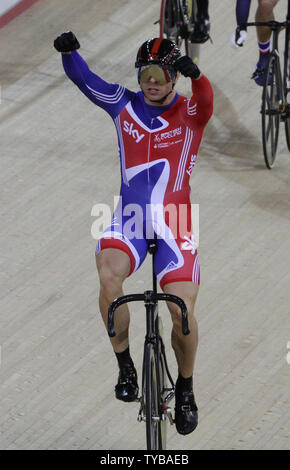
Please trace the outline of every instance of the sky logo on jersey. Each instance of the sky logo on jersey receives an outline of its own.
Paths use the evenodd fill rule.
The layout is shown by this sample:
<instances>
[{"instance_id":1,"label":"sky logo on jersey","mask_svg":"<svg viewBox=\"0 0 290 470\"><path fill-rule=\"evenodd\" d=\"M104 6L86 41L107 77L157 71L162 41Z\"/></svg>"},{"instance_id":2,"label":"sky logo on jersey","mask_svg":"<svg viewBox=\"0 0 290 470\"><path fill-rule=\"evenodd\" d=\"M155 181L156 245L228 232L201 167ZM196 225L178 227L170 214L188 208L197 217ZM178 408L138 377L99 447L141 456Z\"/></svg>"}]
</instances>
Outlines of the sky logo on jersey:
<instances>
[{"instance_id":1,"label":"sky logo on jersey","mask_svg":"<svg viewBox=\"0 0 290 470\"><path fill-rule=\"evenodd\" d=\"M124 131L133 137L136 141L138 143L142 140L145 135L143 134L139 134L139 132L136 128L135 130L134 127L133 123L130 123L126 121L124 121L124 125L123 127Z\"/></svg>"},{"instance_id":2,"label":"sky logo on jersey","mask_svg":"<svg viewBox=\"0 0 290 470\"><path fill-rule=\"evenodd\" d=\"M188 169L186 171L187 174L191 175L192 170L195 164L197 157L197 155L192 155L191 158L191 160L190 160Z\"/></svg>"},{"instance_id":3,"label":"sky logo on jersey","mask_svg":"<svg viewBox=\"0 0 290 470\"><path fill-rule=\"evenodd\" d=\"M194 255L196 250L195 239L194 240L194 235L191 235L191 238L190 238L186 236L183 237L185 241L182 245L181 250L191 251L191 254Z\"/></svg>"}]
</instances>

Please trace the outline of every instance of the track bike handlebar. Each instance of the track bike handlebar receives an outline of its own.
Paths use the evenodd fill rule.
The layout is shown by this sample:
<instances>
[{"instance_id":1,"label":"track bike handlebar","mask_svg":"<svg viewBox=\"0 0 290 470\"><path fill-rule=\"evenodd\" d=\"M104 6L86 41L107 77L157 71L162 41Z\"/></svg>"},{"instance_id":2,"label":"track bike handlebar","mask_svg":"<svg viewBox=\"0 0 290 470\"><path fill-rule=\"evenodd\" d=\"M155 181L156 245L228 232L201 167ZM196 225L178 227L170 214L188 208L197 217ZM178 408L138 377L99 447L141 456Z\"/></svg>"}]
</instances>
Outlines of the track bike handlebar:
<instances>
[{"instance_id":1,"label":"track bike handlebar","mask_svg":"<svg viewBox=\"0 0 290 470\"><path fill-rule=\"evenodd\" d=\"M249 26L265 26L269 27L272 31L278 30L285 27L290 26L290 21L279 22L275 20L270 20L272 21L264 22L252 22L246 23L239 25L236 29L237 34L239 34L242 29L244 29Z\"/></svg>"},{"instance_id":2,"label":"track bike handlebar","mask_svg":"<svg viewBox=\"0 0 290 470\"><path fill-rule=\"evenodd\" d=\"M155 304L159 300L165 301L169 301L174 303L180 307L182 315L182 331L184 335L188 335L190 332L188 326L188 314L186 306L183 300L179 297L171 294L161 293L155 293L152 291L147 291L143 294L131 294L120 297L114 300L110 306L108 312L108 333L110 337L115 337L116 333L114 329L114 313L117 308L123 304L135 301L144 301L145 305L151 304Z\"/></svg>"}]
</instances>

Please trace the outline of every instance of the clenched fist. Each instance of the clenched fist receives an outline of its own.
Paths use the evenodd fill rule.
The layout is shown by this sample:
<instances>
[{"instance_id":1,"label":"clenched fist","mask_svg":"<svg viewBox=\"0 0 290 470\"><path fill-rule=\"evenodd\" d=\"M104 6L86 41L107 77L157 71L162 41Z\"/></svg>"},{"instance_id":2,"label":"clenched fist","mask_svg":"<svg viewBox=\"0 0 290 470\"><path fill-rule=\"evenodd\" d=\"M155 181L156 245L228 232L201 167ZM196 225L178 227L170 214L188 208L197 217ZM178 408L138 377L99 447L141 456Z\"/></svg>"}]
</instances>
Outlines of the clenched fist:
<instances>
[{"instance_id":1,"label":"clenched fist","mask_svg":"<svg viewBox=\"0 0 290 470\"><path fill-rule=\"evenodd\" d=\"M188 56L183 56L179 58L178 58L174 64L175 69L180 72L183 76L192 78L197 79L201 74L200 70L199 69L195 63L193 63L192 59Z\"/></svg>"},{"instance_id":2,"label":"clenched fist","mask_svg":"<svg viewBox=\"0 0 290 470\"><path fill-rule=\"evenodd\" d=\"M54 46L57 51L63 53L67 53L80 48L80 45L75 35L70 31L71 32L66 32L57 37L54 42Z\"/></svg>"}]
</instances>

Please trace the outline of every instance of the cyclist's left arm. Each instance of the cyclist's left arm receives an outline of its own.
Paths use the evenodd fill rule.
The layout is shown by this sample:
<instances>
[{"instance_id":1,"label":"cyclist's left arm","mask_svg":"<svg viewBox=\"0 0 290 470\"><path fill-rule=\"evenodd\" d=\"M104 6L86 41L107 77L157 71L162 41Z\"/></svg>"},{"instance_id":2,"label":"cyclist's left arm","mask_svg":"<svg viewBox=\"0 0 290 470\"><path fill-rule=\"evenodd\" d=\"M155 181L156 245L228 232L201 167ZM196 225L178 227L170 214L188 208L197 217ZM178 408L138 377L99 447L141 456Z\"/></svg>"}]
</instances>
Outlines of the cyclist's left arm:
<instances>
[{"instance_id":1,"label":"cyclist's left arm","mask_svg":"<svg viewBox=\"0 0 290 470\"><path fill-rule=\"evenodd\" d=\"M209 80L205 75L201 74L199 78L195 79L192 78L192 91L193 95L189 102L188 109L188 114L193 116L197 121L199 125L205 126L209 120L213 112L213 90Z\"/></svg>"}]
</instances>

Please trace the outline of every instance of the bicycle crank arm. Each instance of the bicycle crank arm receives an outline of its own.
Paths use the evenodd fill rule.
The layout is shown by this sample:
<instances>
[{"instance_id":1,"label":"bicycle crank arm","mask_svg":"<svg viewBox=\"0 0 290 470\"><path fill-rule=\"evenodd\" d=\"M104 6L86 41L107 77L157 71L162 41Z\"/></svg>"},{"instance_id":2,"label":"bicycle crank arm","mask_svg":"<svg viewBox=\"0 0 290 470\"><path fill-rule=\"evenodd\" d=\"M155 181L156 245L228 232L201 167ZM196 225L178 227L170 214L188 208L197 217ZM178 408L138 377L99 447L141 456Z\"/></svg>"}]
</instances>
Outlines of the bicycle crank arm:
<instances>
[{"instance_id":1,"label":"bicycle crank arm","mask_svg":"<svg viewBox=\"0 0 290 470\"><path fill-rule=\"evenodd\" d=\"M167 407L165 411L162 414L162 421L165 421L167 417L168 418L171 425L174 425L175 422L172 415L172 411L171 407Z\"/></svg>"},{"instance_id":2,"label":"bicycle crank arm","mask_svg":"<svg viewBox=\"0 0 290 470\"><path fill-rule=\"evenodd\" d=\"M280 109L277 109L273 110L266 110L264 113L265 115L269 116L273 116L282 115L284 111L285 110ZM263 114L263 109L262 111L261 109L260 113Z\"/></svg>"}]
</instances>

